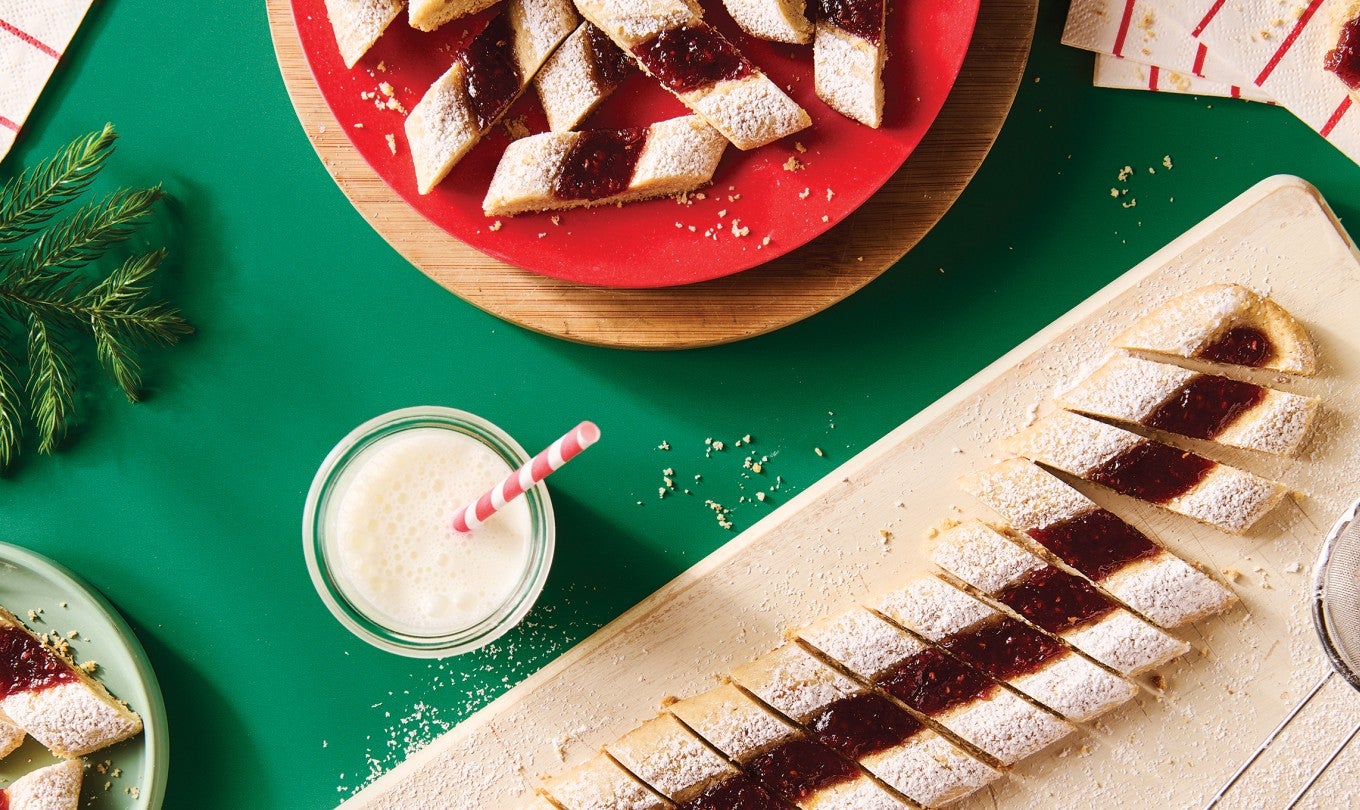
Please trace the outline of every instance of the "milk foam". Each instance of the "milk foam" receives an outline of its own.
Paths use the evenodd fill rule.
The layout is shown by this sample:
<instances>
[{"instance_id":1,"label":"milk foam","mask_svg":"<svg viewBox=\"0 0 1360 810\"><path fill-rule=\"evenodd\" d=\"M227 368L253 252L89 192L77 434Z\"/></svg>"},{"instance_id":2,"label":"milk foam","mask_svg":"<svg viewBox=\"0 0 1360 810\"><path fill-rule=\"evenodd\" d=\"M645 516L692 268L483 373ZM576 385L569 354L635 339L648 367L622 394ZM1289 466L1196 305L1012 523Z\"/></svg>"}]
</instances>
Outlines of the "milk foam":
<instances>
[{"instance_id":1,"label":"milk foam","mask_svg":"<svg viewBox=\"0 0 1360 810\"><path fill-rule=\"evenodd\" d=\"M455 511L479 497L512 471L500 456L477 440L452 430L415 427L382 439L354 459L333 494L335 501L327 529L327 544L341 588L356 607L390 629L414 635L438 635L466 628L490 616L512 595L530 557L531 517L525 498L513 500L470 536L458 535L450 526Z\"/></svg>"}]
</instances>

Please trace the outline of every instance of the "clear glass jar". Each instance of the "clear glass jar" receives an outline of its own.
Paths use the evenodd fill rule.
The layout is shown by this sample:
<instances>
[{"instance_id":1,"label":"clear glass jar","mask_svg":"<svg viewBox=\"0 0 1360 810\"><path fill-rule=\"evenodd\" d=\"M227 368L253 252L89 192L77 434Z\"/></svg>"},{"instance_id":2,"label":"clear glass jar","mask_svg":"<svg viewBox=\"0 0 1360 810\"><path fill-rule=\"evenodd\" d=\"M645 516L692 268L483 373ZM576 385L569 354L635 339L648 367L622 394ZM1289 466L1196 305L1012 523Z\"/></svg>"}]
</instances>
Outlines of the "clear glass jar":
<instances>
[{"instance_id":1,"label":"clear glass jar","mask_svg":"<svg viewBox=\"0 0 1360 810\"><path fill-rule=\"evenodd\" d=\"M555 519L547 488L542 482L523 494L530 514L529 555L512 592L495 611L471 626L435 635L419 635L391 628L360 607L358 600L346 592L346 582L337 569L334 522L337 493L343 493L348 476L352 474L361 455L388 439L410 429L433 428L455 431L480 442L501 458L513 471L531 458L515 440L489 421L462 410L433 406L401 409L375 417L352 430L329 452L311 484L304 510L302 532L304 553L310 576L322 600L339 622L361 639L383 650L411 657L440 658L474 650L497 639L519 623L534 604L546 580L555 548ZM450 504L450 520L455 509L465 504Z\"/></svg>"}]
</instances>

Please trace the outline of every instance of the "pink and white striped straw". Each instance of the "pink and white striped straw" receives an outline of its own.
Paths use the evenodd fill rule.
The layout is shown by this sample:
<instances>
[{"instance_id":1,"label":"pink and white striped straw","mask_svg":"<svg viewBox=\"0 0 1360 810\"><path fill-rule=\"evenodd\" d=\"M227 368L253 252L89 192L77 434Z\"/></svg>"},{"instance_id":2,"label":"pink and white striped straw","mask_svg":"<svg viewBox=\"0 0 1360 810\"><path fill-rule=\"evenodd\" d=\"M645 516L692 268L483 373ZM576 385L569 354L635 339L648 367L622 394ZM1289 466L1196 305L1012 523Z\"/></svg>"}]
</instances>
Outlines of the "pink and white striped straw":
<instances>
[{"instance_id":1,"label":"pink and white striped straw","mask_svg":"<svg viewBox=\"0 0 1360 810\"><path fill-rule=\"evenodd\" d=\"M600 438L600 430L593 422L584 421L574 428L471 504L459 510L453 520L453 527L459 534L468 534L488 520L497 511L554 472Z\"/></svg>"}]
</instances>

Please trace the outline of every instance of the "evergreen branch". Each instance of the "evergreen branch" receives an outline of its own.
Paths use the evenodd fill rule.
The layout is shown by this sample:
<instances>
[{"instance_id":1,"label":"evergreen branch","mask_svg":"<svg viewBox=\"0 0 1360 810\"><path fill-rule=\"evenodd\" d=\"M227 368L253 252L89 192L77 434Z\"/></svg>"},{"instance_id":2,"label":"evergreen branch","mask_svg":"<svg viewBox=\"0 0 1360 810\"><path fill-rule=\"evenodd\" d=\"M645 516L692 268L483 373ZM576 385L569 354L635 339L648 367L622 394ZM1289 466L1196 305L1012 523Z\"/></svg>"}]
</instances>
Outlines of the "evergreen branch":
<instances>
[{"instance_id":1,"label":"evergreen branch","mask_svg":"<svg viewBox=\"0 0 1360 810\"><path fill-rule=\"evenodd\" d=\"M31 309L27 319L29 328L28 363L30 368L29 391L33 420L39 432L39 453L51 453L65 434L73 416L75 391L70 352L54 332L52 326Z\"/></svg>"},{"instance_id":2,"label":"evergreen branch","mask_svg":"<svg viewBox=\"0 0 1360 810\"><path fill-rule=\"evenodd\" d=\"M75 140L56 155L10 180L0 191L0 257L7 252L4 246L15 243L31 235L59 209L79 195L89 185L112 153L117 136L111 124L106 124L102 131L90 133Z\"/></svg>"},{"instance_id":3,"label":"evergreen branch","mask_svg":"<svg viewBox=\"0 0 1360 810\"><path fill-rule=\"evenodd\" d=\"M153 205L165 195L158 185L148 189L120 189L98 201L84 205L72 216L45 231L14 259L5 276L9 285L24 284L34 279L60 283L66 280L58 271L78 268L99 258L111 247L131 236L136 225L149 213Z\"/></svg>"},{"instance_id":4,"label":"evergreen branch","mask_svg":"<svg viewBox=\"0 0 1360 810\"><path fill-rule=\"evenodd\" d=\"M22 432L21 410L21 400L15 359L5 346L0 345L0 468L7 467L18 454Z\"/></svg>"},{"instance_id":5,"label":"evergreen branch","mask_svg":"<svg viewBox=\"0 0 1360 810\"><path fill-rule=\"evenodd\" d=\"M97 319L91 325L94 336L98 360L123 392L129 402L137 402L140 398L141 381L140 366L125 343L109 326L105 320Z\"/></svg>"}]
</instances>

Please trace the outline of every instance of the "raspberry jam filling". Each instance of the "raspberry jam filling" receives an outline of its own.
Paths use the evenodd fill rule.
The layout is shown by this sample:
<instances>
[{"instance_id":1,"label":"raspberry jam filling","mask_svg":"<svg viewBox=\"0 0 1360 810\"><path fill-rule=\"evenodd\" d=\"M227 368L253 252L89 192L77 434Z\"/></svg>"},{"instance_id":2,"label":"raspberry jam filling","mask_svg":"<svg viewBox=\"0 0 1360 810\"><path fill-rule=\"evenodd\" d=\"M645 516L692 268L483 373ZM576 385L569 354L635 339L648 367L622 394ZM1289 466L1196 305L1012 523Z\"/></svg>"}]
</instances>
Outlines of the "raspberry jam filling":
<instances>
[{"instance_id":1,"label":"raspberry jam filling","mask_svg":"<svg viewBox=\"0 0 1360 810\"><path fill-rule=\"evenodd\" d=\"M628 189L635 168L647 138L647 131L644 127L615 130L585 130L580 133L566 155L563 172L555 180L553 192L557 198L570 200L598 200L619 194Z\"/></svg>"},{"instance_id":2,"label":"raspberry jam filling","mask_svg":"<svg viewBox=\"0 0 1360 810\"><path fill-rule=\"evenodd\" d=\"M31 635L21 628L7 626L0 629L0 699L19 693L40 691L62 683L75 681L76 677L68 665Z\"/></svg>"},{"instance_id":3,"label":"raspberry jam filling","mask_svg":"<svg viewBox=\"0 0 1360 810\"><path fill-rule=\"evenodd\" d=\"M995 594L995 598L1038 626L1052 633L1061 633L1092 623L1109 614L1116 606L1086 581L1051 566L1047 566L1032 573L1019 582Z\"/></svg>"},{"instance_id":4,"label":"raspberry jam filling","mask_svg":"<svg viewBox=\"0 0 1360 810\"><path fill-rule=\"evenodd\" d=\"M466 72L468 97L479 127L486 130L511 104L521 88L521 74L511 46L513 38L506 13L499 13L491 19L484 30L476 36L459 56Z\"/></svg>"},{"instance_id":5,"label":"raspberry jam filling","mask_svg":"<svg viewBox=\"0 0 1360 810\"><path fill-rule=\"evenodd\" d=\"M999 680L1009 680L1036 671L1047 662L1065 652L1066 648L1059 642L1011 618L998 616L987 620L976 628L950 637L941 643L942 647Z\"/></svg>"},{"instance_id":6,"label":"raspberry jam filling","mask_svg":"<svg viewBox=\"0 0 1360 810\"><path fill-rule=\"evenodd\" d=\"M883 32L884 8L883 0L817 0L816 14L819 20L831 23L841 29L876 45L881 43Z\"/></svg>"},{"instance_id":7,"label":"raspberry jam filling","mask_svg":"<svg viewBox=\"0 0 1360 810\"><path fill-rule=\"evenodd\" d=\"M586 40L592 56L590 68L591 75L597 86L603 89L611 89L617 87L634 69L632 59L593 24L585 23Z\"/></svg>"},{"instance_id":8,"label":"raspberry jam filling","mask_svg":"<svg viewBox=\"0 0 1360 810\"><path fill-rule=\"evenodd\" d=\"M1142 533L1113 514L1103 509L1095 509L1077 517L1057 522L1041 529L1032 529L1027 532L1033 539L1078 571L1096 581L1100 581L1126 566L1143 559L1155 557L1161 549Z\"/></svg>"},{"instance_id":9,"label":"raspberry jam filling","mask_svg":"<svg viewBox=\"0 0 1360 810\"><path fill-rule=\"evenodd\" d=\"M882 751L902 743L920 731L921 723L883 696L870 692L861 692L831 703L806 724L820 742L852 759Z\"/></svg>"},{"instance_id":10,"label":"raspberry jam filling","mask_svg":"<svg viewBox=\"0 0 1360 810\"><path fill-rule=\"evenodd\" d=\"M1204 346L1195 354L1197 358L1229 364L1251 367L1261 367L1275 358L1276 352L1272 342L1264 332L1251 326L1238 326L1228 330Z\"/></svg>"},{"instance_id":11,"label":"raspberry jam filling","mask_svg":"<svg viewBox=\"0 0 1360 810\"><path fill-rule=\"evenodd\" d=\"M1243 413L1259 404L1266 396L1265 389L1251 384L1211 375L1200 375L1191 380L1143 421L1146 426L1200 439L1211 439L1221 434Z\"/></svg>"},{"instance_id":12,"label":"raspberry jam filling","mask_svg":"<svg viewBox=\"0 0 1360 810\"><path fill-rule=\"evenodd\" d=\"M781 742L746 765L747 770L773 791L792 803L798 803L829 787L851 780L860 773L854 765L825 746L803 736L796 736Z\"/></svg>"},{"instance_id":13,"label":"raspberry jam filling","mask_svg":"<svg viewBox=\"0 0 1360 810\"><path fill-rule=\"evenodd\" d=\"M992 681L980 672L935 648L928 648L904 661L893 670L877 680L878 685L905 704L927 716L937 716L957 706L982 697L995 687Z\"/></svg>"},{"instance_id":14,"label":"raspberry jam filling","mask_svg":"<svg viewBox=\"0 0 1360 810\"><path fill-rule=\"evenodd\" d=\"M1089 479L1124 494L1154 503L1165 504L1190 491L1202 481L1214 466L1214 462L1190 452L1152 441L1142 441L1121 452L1090 473Z\"/></svg>"},{"instance_id":15,"label":"raspberry jam filling","mask_svg":"<svg viewBox=\"0 0 1360 810\"><path fill-rule=\"evenodd\" d=\"M749 777L739 773L707 789L699 796L678 806L684 810L783 810L783 804L772 797Z\"/></svg>"},{"instance_id":16,"label":"raspberry jam filling","mask_svg":"<svg viewBox=\"0 0 1360 810\"><path fill-rule=\"evenodd\" d=\"M1336 74L1350 90L1360 90L1360 16L1343 25L1337 45L1325 56L1324 68Z\"/></svg>"},{"instance_id":17,"label":"raspberry jam filling","mask_svg":"<svg viewBox=\"0 0 1360 810\"><path fill-rule=\"evenodd\" d=\"M665 30L655 37L635 47L633 52L646 70L670 90L677 93L687 93L709 86L719 81L740 79L754 72L754 67L730 42L709 26L703 24L696 26L680 26Z\"/></svg>"}]
</instances>

